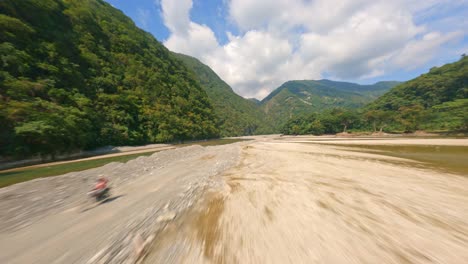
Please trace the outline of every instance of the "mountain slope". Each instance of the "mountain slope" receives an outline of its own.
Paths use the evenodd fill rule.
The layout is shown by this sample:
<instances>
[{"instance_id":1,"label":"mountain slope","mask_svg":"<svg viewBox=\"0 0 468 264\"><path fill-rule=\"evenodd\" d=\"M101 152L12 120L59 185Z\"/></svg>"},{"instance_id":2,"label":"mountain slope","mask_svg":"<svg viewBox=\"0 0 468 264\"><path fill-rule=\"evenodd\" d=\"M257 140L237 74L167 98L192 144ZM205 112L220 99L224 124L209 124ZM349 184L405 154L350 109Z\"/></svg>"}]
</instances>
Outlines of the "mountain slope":
<instances>
[{"instance_id":1,"label":"mountain slope","mask_svg":"<svg viewBox=\"0 0 468 264\"><path fill-rule=\"evenodd\" d=\"M140 144L174 140L212 137L217 135L214 112L206 93L188 69L150 34L137 28L133 22L120 11L101 0L66 1L62 0L0 0L0 56L2 60L0 67L0 155L14 155L23 157L34 154L51 154L106 145Z\"/></svg>"},{"instance_id":2,"label":"mountain slope","mask_svg":"<svg viewBox=\"0 0 468 264\"><path fill-rule=\"evenodd\" d=\"M316 82L339 90L352 92L356 92L361 94L372 98L376 98L385 93L393 87L401 83L397 81L384 81L378 82L374 84L368 85L362 85L354 83L334 81L324 79L316 81Z\"/></svg>"},{"instance_id":3,"label":"mountain slope","mask_svg":"<svg viewBox=\"0 0 468 264\"><path fill-rule=\"evenodd\" d=\"M468 130L468 57L463 56L459 61L439 67L433 67L429 72L395 87L367 107L369 117L374 118L380 122L393 123L396 129L401 129L407 131L412 131L418 129L441 130Z\"/></svg>"},{"instance_id":4,"label":"mountain slope","mask_svg":"<svg viewBox=\"0 0 468 264\"><path fill-rule=\"evenodd\" d=\"M236 94L227 83L226 83L210 68L195 58L186 55L174 53L176 57L185 63L187 67L193 71L208 95L213 105L217 115L221 136L235 136L257 134L272 133L272 128L264 113L255 102L244 98Z\"/></svg>"},{"instance_id":5,"label":"mountain slope","mask_svg":"<svg viewBox=\"0 0 468 264\"><path fill-rule=\"evenodd\" d=\"M382 82L371 85L362 85L351 83L330 81L330 80L302 80L298 81L288 81L282 85L261 101L261 105L263 109L275 122L276 127L280 127L290 118L296 116L338 107L347 108L359 108L375 99L386 91L397 84L399 82Z\"/></svg>"}]
</instances>

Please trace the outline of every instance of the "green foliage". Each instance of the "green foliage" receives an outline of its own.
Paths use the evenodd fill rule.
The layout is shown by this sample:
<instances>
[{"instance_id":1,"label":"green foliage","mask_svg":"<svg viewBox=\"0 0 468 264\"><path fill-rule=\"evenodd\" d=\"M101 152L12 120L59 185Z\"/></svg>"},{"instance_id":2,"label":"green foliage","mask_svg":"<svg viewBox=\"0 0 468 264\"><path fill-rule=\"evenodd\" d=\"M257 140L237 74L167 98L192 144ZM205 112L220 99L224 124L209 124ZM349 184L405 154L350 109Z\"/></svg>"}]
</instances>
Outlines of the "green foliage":
<instances>
[{"instance_id":1,"label":"green foliage","mask_svg":"<svg viewBox=\"0 0 468 264\"><path fill-rule=\"evenodd\" d=\"M363 106L381 95L392 87L398 84L398 82L380 82L373 85L360 85L352 83L338 82L327 80L311 81L313 80L305 80L301 81L290 81L285 83L274 91L261 102L261 106L274 122L276 128L281 127L288 119L306 115L312 112L319 112L335 108L355 109Z\"/></svg>"},{"instance_id":2,"label":"green foliage","mask_svg":"<svg viewBox=\"0 0 468 264\"><path fill-rule=\"evenodd\" d=\"M282 128L282 132L286 134L334 134L348 129L369 131L410 132L418 130L441 131L468 131L468 59L465 55L457 62L445 65L439 68L434 67L426 74L397 86L376 100L365 107L357 110L335 109L323 111L317 114L301 115L290 119ZM353 90L353 84L345 83L338 83L339 89ZM387 85L395 83L379 83L375 85ZM321 129L312 130L311 126ZM325 79L325 83L332 82ZM277 91L278 95L284 91Z\"/></svg>"},{"instance_id":3,"label":"green foliage","mask_svg":"<svg viewBox=\"0 0 468 264\"><path fill-rule=\"evenodd\" d=\"M435 106L431 108L428 114L431 121L426 127L432 130L436 130L461 131L468 131L468 98L463 99L457 99L453 101L446 102Z\"/></svg>"},{"instance_id":4,"label":"green foliage","mask_svg":"<svg viewBox=\"0 0 468 264\"><path fill-rule=\"evenodd\" d=\"M300 135L311 134L316 135L329 134L333 134L341 132L345 132L349 129L360 128L362 123L359 113L354 110L339 108L333 108L335 109L328 110L318 113L313 113L289 119L286 124L282 127L281 131L283 134L294 135Z\"/></svg>"},{"instance_id":5,"label":"green foliage","mask_svg":"<svg viewBox=\"0 0 468 264\"><path fill-rule=\"evenodd\" d=\"M376 110L370 110L364 113L364 118L366 122L372 126L373 130L373 132L376 132L378 127L380 133L381 132L382 132L384 127L385 127L394 120L392 118L393 116L391 111L377 110L379 109Z\"/></svg>"},{"instance_id":6,"label":"green foliage","mask_svg":"<svg viewBox=\"0 0 468 264\"><path fill-rule=\"evenodd\" d=\"M370 122L375 123L375 119L376 113L385 113L385 117L376 118L385 121L388 126L394 130L410 132L420 129L433 130L467 131L468 95L468 58L464 55L459 61L439 67L434 67L426 74L397 86L381 97L367 106L365 115L368 117Z\"/></svg>"},{"instance_id":7,"label":"green foliage","mask_svg":"<svg viewBox=\"0 0 468 264\"><path fill-rule=\"evenodd\" d=\"M53 154L108 145L130 145L157 142L215 137L219 134L212 105L206 94L192 73L162 45L149 34L139 29L122 12L99 0L74 1L56 0L5 0L0 2L0 120L2 124L0 131L0 155L23 157L36 154Z\"/></svg>"}]
</instances>

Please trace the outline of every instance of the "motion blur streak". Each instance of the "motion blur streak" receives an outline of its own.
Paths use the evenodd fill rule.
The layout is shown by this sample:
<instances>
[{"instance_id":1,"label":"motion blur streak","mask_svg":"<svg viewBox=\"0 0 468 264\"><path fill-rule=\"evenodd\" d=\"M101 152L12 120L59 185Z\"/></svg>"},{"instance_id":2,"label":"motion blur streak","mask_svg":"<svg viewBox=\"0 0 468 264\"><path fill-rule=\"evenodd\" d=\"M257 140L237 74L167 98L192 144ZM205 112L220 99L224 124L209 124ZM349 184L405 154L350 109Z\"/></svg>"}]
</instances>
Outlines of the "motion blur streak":
<instances>
[{"instance_id":1,"label":"motion blur streak","mask_svg":"<svg viewBox=\"0 0 468 264\"><path fill-rule=\"evenodd\" d=\"M468 257L468 178L439 170L425 169L425 165L414 161L374 154L352 152L347 148L329 145L304 143L308 138L301 138L301 144L294 137L280 141L258 141L243 147L240 164L223 175L224 189L210 195L198 208L174 224L161 240L156 243L146 260L148 264L166 261L176 263L433 263L465 263ZM423 144L467 144L466 140L422 140ZM409 143L404 140L390 140L390 144ZM419 140L411 140L414 145Z\"/></svg>"},{"instance_id":2,"label":"motion blur streak","mask_svg":"<svg viewBox=\"0 0 468 264\"><path fill-rule=\"evenodd\" d=\"M468 139L361 139L290 136L281 137L273 136L254 136L252 140L217 146L191 146L162 151L147 157L140 157L125 163L110 163L102 167L60 176L35 180L0 188L0 263L152 263L466 263L468 256L468 163ZM89 201L87 194L100 174L109 179L110 197L100 202ZM422 146L436 146L434 153L420 150ZM406 151L416 150L420 152L397 154L399 146Z\"/></svg>"}]
</instances>

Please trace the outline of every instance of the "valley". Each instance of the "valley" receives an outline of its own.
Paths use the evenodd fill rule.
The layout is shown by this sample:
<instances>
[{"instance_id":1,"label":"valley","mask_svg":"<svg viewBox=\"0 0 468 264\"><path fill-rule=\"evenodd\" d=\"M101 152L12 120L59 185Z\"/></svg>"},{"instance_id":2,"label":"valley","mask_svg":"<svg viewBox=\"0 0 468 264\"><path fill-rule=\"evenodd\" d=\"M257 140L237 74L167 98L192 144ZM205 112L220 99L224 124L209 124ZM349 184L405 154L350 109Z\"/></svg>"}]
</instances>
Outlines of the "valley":
<instances>
[{"instance_id":1,"label":"valley","mask_svg":"<svg viewBox=\"0 0 468 264\"><path fill-rule=\"evenodd\" d=\"M468 61L466 54L466 3L405 3L398 1L348 1L338 4L327 1L229 1L11 0L1 0L0 5L0 169L0 232L0 263L19 264L84 263L88 264L193 263L466 263L468 258Z\"/></svg>"},{"instance_id":2,"label":"valley","mask_svg":"<svg viewBox=\"0 0 468 264\"><path fill-rule=\"evenodd\" d=\"M436 169L422 165L421 161L350 148L351 143L360 146L457 146L467 153L468 143L465 139L414 139L297 137L256 136L252 140L219 146L192 146L163 151L125 163L114 163L98 168L50 178L40 179L3 188L0 192L1 245L4 249L0 255L0 261L7 263L55 263L116 263L144 258L145 263L171 262L210 263L254 263L265 260L274 263L295 262L310 258L318 262L337 261L357 262L378 260L383 263L392 263L405 259L414 263L425 263L428 259L445 263L456 263L467 257L464 250L468 239L466 216L468 195L466 174ZM112 182L114 199L99 205L86 201L86 192L97 174L105 174Z\"/></svg>"}]
</instances>

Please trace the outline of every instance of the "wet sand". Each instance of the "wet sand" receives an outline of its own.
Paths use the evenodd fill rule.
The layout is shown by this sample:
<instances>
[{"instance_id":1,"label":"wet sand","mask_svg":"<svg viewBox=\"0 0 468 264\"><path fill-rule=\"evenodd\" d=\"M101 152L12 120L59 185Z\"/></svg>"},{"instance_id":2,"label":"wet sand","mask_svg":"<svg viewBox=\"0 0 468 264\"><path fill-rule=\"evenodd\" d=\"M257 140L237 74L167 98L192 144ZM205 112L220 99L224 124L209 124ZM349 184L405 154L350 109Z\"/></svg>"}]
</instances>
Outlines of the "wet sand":
<instances>
[{"instance_id":1,"label":"wet sand","mask_svg":"<svg viewBox=\"0 0 468 264\"><path fill-rule=\"evenodd\" d=\"M425 168L417 161L372 153L355 152L331 145L290 142L286 139L256 141L243 146L239 165L216 177L224 183L224 188L210 191L198 208L180 218L164 233L160 235L146 259L146 263L264 263L466 263L468 256L468 176ZM467 140L445 141L425 139L418 144L445 144L467 146ZM392 144L400 144L399 140L392 140ZM402 140L401 144L408 144L407 140ZM374 140L365 144L373 144Z\"/></svg>"}]
</instances>

